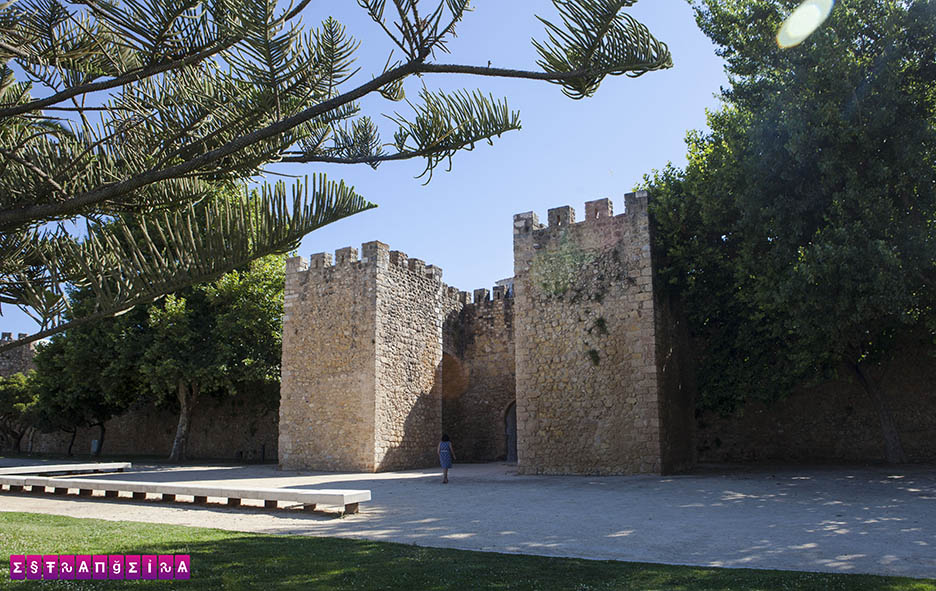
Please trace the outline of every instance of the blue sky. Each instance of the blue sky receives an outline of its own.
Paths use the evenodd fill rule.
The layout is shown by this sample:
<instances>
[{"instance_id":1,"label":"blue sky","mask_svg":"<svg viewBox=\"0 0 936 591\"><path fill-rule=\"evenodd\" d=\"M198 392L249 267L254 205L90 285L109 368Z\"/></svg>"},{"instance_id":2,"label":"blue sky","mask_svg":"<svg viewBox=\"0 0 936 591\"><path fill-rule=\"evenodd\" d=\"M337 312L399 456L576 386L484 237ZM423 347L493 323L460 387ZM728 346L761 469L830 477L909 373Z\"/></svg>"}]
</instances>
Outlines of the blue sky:
<instances>
[{"instance_id":1,"label":"blue sky","mask_svg":"<svg viewBox=\"0 0 936 591\"><path fill-rule=\"evenodd\" d=\"M439 168L428 185L415 178L423 169L421 161L385 163L377 171L365 166L294 166L275 169L294 174L326 173L333 179L341 178L379 207L320 229L304 239L298 252L302 256L378 240L443 269L443 281L465 291L493 285L494 281L512 276L512 215L533 210L544 220L548 208L571 204L581 218L585 201L608 197L614 202L617 214L623 211L623 197L645 174L670 162L684 164L686 131L705 128L705 110L719 106L715 95L727 81L713 46L696 27L690 7L682 0L643 0L628 11L671 48L675 68L636 78L608 77L594 98L576 101L566 98L558 86L542 82L459 76L431 76L408 82L408 96L415 97L423 81L429 89L479 89L498 98L507 97L510 107L520 112L523 129L455 157L452 172ZM545 38L535 13L550 19L556 15L549 0L478 0L450 45L451 55L440 54L436 61L535 70L536 53L529 40ZM357 65L363 69L350 83L363 82L381 71L392 44L354 1L339 2L312 3L303 16L306 26L316 24L332 13L361 44ZM393 129L380 113L409 112L406 103L391 103L378 97L364 101L363 108L381 125L385 142L392 138ZM32 332L35 326L26 316L4 305L2 331Z\"/></svg>"}]
</instances>

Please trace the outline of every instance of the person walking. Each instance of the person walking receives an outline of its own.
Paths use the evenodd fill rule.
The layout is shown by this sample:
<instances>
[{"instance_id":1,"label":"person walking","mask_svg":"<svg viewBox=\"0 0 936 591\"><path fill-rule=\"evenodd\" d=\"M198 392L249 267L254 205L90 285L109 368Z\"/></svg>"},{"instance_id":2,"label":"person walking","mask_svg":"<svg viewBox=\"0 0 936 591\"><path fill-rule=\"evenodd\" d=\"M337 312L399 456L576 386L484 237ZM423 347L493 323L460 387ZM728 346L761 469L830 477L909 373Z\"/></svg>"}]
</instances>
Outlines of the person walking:
<instances>
[{"instance_id":1,"label":"person walking","mask_svg":"<svg viewBox=\"0 0 936 591\"><path fill-rule=\"evenodd\" d=\"M442 483L448 483L448 471L455 459L454 451L449 436L444 433L438 446L437 451L439 458L440 464L443 470L443 478Z\"/></svg>"}]
</instances>

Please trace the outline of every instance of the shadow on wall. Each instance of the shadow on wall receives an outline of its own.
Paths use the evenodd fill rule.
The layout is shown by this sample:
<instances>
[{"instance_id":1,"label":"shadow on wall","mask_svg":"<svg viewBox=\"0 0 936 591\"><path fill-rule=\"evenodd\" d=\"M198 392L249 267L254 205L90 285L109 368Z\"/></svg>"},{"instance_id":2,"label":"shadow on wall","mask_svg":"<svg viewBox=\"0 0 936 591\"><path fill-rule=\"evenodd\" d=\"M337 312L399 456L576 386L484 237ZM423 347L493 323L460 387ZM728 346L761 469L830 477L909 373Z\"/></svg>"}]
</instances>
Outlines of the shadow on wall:
<instances>
[{"instance_id":1,"label":"shadow on wall","mask_svg":"<svg viewBox=\"0 0 936 591\"><path fill-rule=\"evenodd\" d=\"M442 377L443 394L442 407L442 430L451 437L459 462L485 462L506 460L508 456L508 429L505 421L510 405L516 402L515 357L513 335L513 295L503 286L494 287L494 297L485 289L475 290L473 301L465 303L463 308L449 313L444 322Z\"/></svg>"},{"instance_id":2,"label":"shadow on wall","mask_svg":"<svg viewBox=\"0 0 936 591\"><path fill-rule=\"evenodd\" d=\"M441 400L434 394L421 394L404 419L402 442L387 451L379 466L378 471L436 466L438 461L436 447L443 432L450 436L459 462L486 462L508 459L508 417L512 417L514 462L516 459L516 429L515 398L513 390L502 386L494 387L484 381L479 385L472 384L470 363L444 351L435 378L442 381L433 387L433 392L441 393ZM423 449L419 449L420 442L425 442L426 424L436 423L432 439ZM439 412L438 403L441 402L441 424L434 417Z\"/></svg>"},{"instance_id":3,"label":"shadow on wall","mask_svg":"<svg viewBox=\"0 0 936 591\"><path fill-rule=\"evenodd\" d=\"M514 392L500 384L493 384L480 379L481 384L475 384L471 377L471 362L463 362L448 354L443 354L443 371L442 430L451 437L459 462L484 462L509 460L507 419L511 406L515 404ZM516 415L513 411L514 457L516 461Z\"/></svg>"},{"instance_id":4,"label":"shadow on wall","mask_svg":"<svg viewBox=\"0 0 936 591\"><path fill-rule=\"evenodd\" d=\"M435 435L435 441L426 437L427 424L434 424L439 425L438 417L440 412L439 403L438 389L433 387L433 392L420 394L416 398L403 423L401 442L397 445L389 448L377 466L377 471L383 471L433 467L438 464L436 446L440 435Z\"/></svg>"},{"instance_id":5,"label":"shadow on wall","mask_svg":"<svg viewBox=\"0 0 936 591\"><path fill-rule=\"evenodd\" d=\"M188 459L221 459L248 462L260 462L276 460L277 454L279 412L277 406L253 397L222 399L206 397L193 410L192 425L187 448ZM103 455L118 455L167 456L171 448L179 416L167 410L148 405L110 420L105 425L106 438L102 450ZM32 452L65 455L72 435L64 433L37 433L33 439ZM80 454L88 453L94 440L99 439L99 428L80 429L76 437L73 452Z\"/></svg>"},{"instance_id":6,"label":"shadow on wall","mask_svg":"<svg viewBox=\"0 0 936 591\"><path fill-rule=\"evenodd\" d=\"M870 398L855 381L839 379L799 389L786 398L773 404L749 403L742 414L726 417L710 411L700 413L698 421L698 441L700 460L707 462L760 462L769 461L792 462L853 462L884 461L884 447L879 418ZM883 388L889 399L905 451L912 462L932 462L936 456L936 363L933 346L904 341L897 350L891 363L880 375Z\"/></svg>"}]
</instances>

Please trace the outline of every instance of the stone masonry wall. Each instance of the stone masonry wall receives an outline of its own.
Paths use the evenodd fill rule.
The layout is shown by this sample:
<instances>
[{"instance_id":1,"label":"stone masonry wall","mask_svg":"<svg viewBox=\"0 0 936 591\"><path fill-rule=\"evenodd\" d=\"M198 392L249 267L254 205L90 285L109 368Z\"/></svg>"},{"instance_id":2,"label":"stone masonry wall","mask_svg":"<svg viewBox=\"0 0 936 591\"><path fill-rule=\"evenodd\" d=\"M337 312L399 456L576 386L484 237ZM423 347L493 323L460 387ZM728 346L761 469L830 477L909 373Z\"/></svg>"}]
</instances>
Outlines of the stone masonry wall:
<instances>
[{"instance_id":1,"label":"stone masonry wall","mask_svg":"<svg viewBox=\"0 0 936 591\"><path fill-rule=\"evenodd\" d=\"M35 342L26 345L14 348L0 353L0 376L6 377L18 373L25 373L30 370L35 369L33 358L35 351ZM0 336L0 343L5 345L13 342L12 334L8 332L3 332ZM17 339L22 339L28 336L24 333L20 333Z\"/></svg>"},{"instance_id":2,"label":"stone masonry wall","mask_svg":"<svg viewBox=\"0 0 936 591\"><path fill-rule=\"evenodd\" d=\"M374 241L363 247L369 262L374 259L377 267L376 396L375 464L378 471L432 466L437 463L436 447L440 436L442 417L441 395L442 331L442 270L398 251L390 252L387 245Z\"/></svg>"},{"instance_id":3,"label":"stone masonry wall","mask_svg":"<svg viewBox=\"0 0 936 591\"><path fill-rule=\"evenodd\" d=\"M659 412L661 428L661 448L662 472L669 473L684 471L692 467L697 462L695 407L697 393L691 347L687 321L678 300L669 296L666 290L654 287L656 324L658 380L659 386Z\"/></svg>"},{"instance_id":4,"label":"stone masonry wall","mask_svg":"<svg viewBox=\"0 0 936 591\"><path fill-rule=\"evenodd\" d=\"M436 447L441 430L442 296L448 291L441 282L441 270L374 241L363 245L359 262L357 250L349 247L337 250L333 266L328 254L313 255L309 264L300 258L289 259L286 280L279 440L280 464L285 468L372 471L432 466L436 461Z\"/></svg>"},{"instance_id":5,"label":"stone masonry wall","mask_svg":"<svg viewBox=\"0 0 936 591\"><path fill-rule=\"evenodd\" d=\"M664 468L661 453L661 425L651 258L646 193L626 195L626 214L613 216L610 200L586 202L585 222L577 223L571 206L549 210L549 227L541 227L534 213L518 214L514 219L516 378L519 471L523 473L578 473L597 474L660 473Z\"/></svg>"},{"instance_id":6,"label":"stone masonry wall","mask_svg":"<svg viewBox=\"0 0 936 591\"><path fill-rule=\"evenodd\" d=\"M199 402L193 411L190 435L187 445L187 454L190 459L217 459L258 462L275 460L277 456L278 418L277 409L249 396L225 400L207 397ZM176 429L178 415L152 406L145 406L105 422L105 438L102 452L105 456L130 455L168 456ZM36 433L32 438L32 452L62 454L67 452L71 435L64 433ZM97 427L79 430L73 448L73 454L82 455L90 453L91 441L101 436ZM29 450L29 442L23 441L24 450Z\"/></svg>"},{"instance_id":7,"label":"stone masonry wall","mask_svg":"<svg viewBox=\"0 0 936 591\"><path fill-rule=\"evenodd\" d=\"M772 405L751 402L737 416L723 417L713 412L702 413L699 419L698 442L700 460L711 462L843 462L884 461L884 449L879 418L869 397L855 381L844 378L798 389L788 397ZM931 346L917 342L899 349L880 382L891 408L904 449L910 461L932 462L936 455L936 364ZM880 370L875 370L873 375L880 380Z\"/></svg>"},{"instance_id":8,"label":"stone masonry wall","mask_svg":"<svg viewBox=\"0 0 936 591\"><path fill-rule=\"evenodd\" d=\"M290 258L287 262L284 311L281 397L279 413L279 463L285 469L347 470L375 471L376 311L376 265L358 261L357 250L349 247L337 251L334 266L330 254L320 253L312 256L309 263L300 257Z\"/></svg>"},{"instance_id":9,"label":"stone masonry wall","mask_svg":"<svg viewBox=\"0 0 936 591\"><path fill-rule=\"evenodd\" d=\"M514 356L513 321L514 297L503 287L495 287L493 295L486 289L474 290L474 303L465 305L457 320L458 333L445 332L452 342L445 344L446 358L443 362L443 430L452 438L459 461L473 462L501 460L506 458L505 412L516 399L516 382Z\"/></svg>"}]
</instances>

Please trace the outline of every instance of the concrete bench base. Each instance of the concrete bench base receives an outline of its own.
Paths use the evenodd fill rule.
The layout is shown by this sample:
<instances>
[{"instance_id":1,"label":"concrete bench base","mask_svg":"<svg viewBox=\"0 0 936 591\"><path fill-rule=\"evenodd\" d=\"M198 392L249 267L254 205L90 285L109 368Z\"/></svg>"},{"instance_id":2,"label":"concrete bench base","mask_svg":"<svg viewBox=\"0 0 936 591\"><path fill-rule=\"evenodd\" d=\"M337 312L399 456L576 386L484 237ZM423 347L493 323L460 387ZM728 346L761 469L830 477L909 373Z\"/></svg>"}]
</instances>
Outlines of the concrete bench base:
<instances>
[{"instance_id":1,"label":"concrete bench base","mask_svg":"<svg viewBox=\"0 0 936 591\"><path fill-rule=\"evenodd\" d=\"M156 494L165 502L176 502L179 496L192 497L194 504L206 504L209 497L226 499L226 506L241 507L243 498L262 501L264 509L277 509L279 501L300 505L304 511L314 511L318 505L341 506L344 514L358 514L360 503L372 500L370 490L327 489L323 490L279 488L254 488L175 484L132 481L55 478L39 476L0 476L0 490L5 484L11 493L24 492L28 488L35 492L45 492L48 487L54 495L66 495L69 489L77 489L79 497L91 497L95 491L102 491L104 498L144 500L147 494ZM130 493L129 497L120 497L121 492Z\"/></svg>"}]
</instances>

